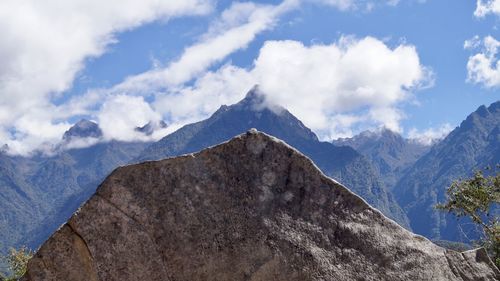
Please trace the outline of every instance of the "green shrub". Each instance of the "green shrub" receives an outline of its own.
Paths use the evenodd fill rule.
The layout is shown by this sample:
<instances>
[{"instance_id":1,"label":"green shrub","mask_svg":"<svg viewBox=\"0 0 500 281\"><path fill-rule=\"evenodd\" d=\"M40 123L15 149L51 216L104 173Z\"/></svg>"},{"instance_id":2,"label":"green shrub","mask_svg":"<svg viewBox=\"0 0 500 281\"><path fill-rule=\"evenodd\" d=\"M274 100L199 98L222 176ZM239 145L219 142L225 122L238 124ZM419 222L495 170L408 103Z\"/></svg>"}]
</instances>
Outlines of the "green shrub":
<instances>
[{"instance_id":1,"label":"green shrub","mask_svg":"<svg viewBox=\"0 0 500 281\"><path fill-rule=\"evenodd\" d=\"M11 281L15 281L22 277L26 273L28 261L33 257L33 252L28 248L23 246L18 250L11 248L9 252L6 256L2 256L1 259L7 264L8 268L7 267L8 274L4 274L0 273L0 280Z\"/></svg>"}]
</instances>

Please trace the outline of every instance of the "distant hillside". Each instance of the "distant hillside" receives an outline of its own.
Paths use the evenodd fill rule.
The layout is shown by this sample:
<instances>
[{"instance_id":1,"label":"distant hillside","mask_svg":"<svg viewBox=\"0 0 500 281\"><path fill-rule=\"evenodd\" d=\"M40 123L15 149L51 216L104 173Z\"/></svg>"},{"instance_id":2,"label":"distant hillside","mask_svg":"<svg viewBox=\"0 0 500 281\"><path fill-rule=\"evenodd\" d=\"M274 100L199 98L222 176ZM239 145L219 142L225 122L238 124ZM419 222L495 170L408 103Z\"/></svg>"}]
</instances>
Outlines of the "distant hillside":
<instances>
[{"instance_id":1,"label":"distant hillside","mask_svg":"<svg viewBox=\"0 0 500 281\"><path fill-rule=\"evenodd\" d=\"M209 118L203 121L185 126L148 147L139 157L139 161L160 159L198 151L204 148L223 142L238 134L254 128L282 139L308 156L328 175L339 181L390 217L394 219L404 226L408 225L407 218L386 188L367 158L363 156L350 147L340 147L327 142L320 142L316 135L299 120L284 108L277 106L273 106L273 110L262 106L263 96L255 89L247 94L246 98L234 105L228 106L223 106Z\"/></svg>"},{"instance_id":2,"label":"distant hillside","mask_svg":"<svg viewBox=\"0 0 500 281\"><path fill-rule=\"evenodd\" d=\"M100 182L116 167L127 164L138 155L148 143L128 143L112 141L98 143L85 148L78 148L60 151L54 156L47 156L39 155L28 158L16 157L0 154L0 186L2 190L0 194L0 235L0 251L12 246L27 245L34 248L38 246L63 223L67 220L72 213L94 192ZM95 123L86 120L79 122L64 134L63 145L76 138L93 137L101 137L101 132Z\"/></svg>"},{"instance_id":3,"label":"distant hillside","mask_svg":"<svg viewBox=\"0 0 500 281\"><path fill-rule=\"evenodd\" d=\"M399 134L388 129L383 129L379 131L365 131L351 138L344 138L336 140L333 143L337 145L346 145L355 149L367 157L372 163L379 177L384 183L386 187L390 190L394 188L398 180L404 175L408 168L414 164L423 154L429 150L430 146L427 146L413 140L405 139Z\"/></svg>"},{"instance_id":4,"label":"distant hillside","mask_svg":"<svg viewBox=\"0 0 500 281\"><path fill-rule=\"evenodd\" d=\"M40 218L48 216L48 211L49 203L44 200L46 197L43 191L31 185L25 177L26 170L30 170L31 160L25 159L18 157L12 157L0 152L0 248L0 252L5 251L7 247L12 246L19 237L27 238L24 235L36 227L37 222L40 222Z\"/></svg>"},{"instance_id":5,"label":"distant hillside","mask_svg":"<svg viewBox=\"0 0 500 281\"><path fill-rule=\"evenodd\" d=\"M414 164L396 185L394 192L398 201L405 211L410 219L412 228L415 232L431 238L459 241L467 239L466 235L473 236L467 221L458 222L455 218L435 210L434 205L445 200L445 190L454 180L468 176L476 169L483 169L487 166L493 166L500 163L500 102L495 102L488 107L481 106L465 120L442 141L437 144Z\"/></svg>"}]
</instances>

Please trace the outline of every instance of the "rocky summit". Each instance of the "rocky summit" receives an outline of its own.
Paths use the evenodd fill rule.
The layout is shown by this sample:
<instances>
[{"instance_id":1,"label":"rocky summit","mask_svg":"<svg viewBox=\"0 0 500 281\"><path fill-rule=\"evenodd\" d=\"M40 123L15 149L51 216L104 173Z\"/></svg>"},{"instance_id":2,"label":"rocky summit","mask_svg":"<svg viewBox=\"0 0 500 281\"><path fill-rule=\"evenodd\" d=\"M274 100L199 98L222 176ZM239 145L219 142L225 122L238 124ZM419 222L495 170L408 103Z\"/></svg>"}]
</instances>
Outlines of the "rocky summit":
<instances>
[{"instance_id":1,"label":"rocky summit","mask_svg":"<svg viewBox=\"0 0 500 281\"><path fill-rule=\"evenodd\" d=\"M293 280L499 280L500 273L482 249L460 253L439 247L422 237L409 232L368 205L365 201L322 173L309 159L283 142L262 133L251 131L222 144L193 154L118 168L101 185L96 192L71 219L46 241L29 264L25 280L80 280L84 281L111 280Z\"/></svg>"}]
</instances>

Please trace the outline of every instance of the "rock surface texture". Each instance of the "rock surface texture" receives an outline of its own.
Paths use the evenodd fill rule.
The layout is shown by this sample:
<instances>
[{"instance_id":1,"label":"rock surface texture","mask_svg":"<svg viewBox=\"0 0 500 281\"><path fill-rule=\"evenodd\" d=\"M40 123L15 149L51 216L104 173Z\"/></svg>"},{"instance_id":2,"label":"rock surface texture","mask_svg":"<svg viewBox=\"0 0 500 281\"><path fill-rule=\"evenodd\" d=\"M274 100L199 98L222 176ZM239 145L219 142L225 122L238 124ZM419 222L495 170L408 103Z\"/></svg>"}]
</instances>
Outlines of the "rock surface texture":
<instances>
[{"instance_id":1,"label":"rock surface texture","mask_svg":"<svg viewBox=\"0 0 500 281\"><path fill-rule=\"evenodd\" d=\"M482 250L460 253L440 248L426 239L411 233L385 217L359 197L326 176L306 157L282 142L262 133L251 131L223 144L190 155L118 168L103 183L92 198L61 228L44 244L28 265L28 272L23 280L107 280L219 280L251 280L498 280L500 273Z\"/></svg>"},{"instance_id":2,"label":"rock surface texture","mask_svg":"<svg viewBox=\"0 0 500 281\"><path fill-rule=\"evenodd\" d=\"M265 100L265 94L256 86L249 91L244 99L237 103L229 106L222 106L209 118L199 122L190 124L185 126L147 147L136 160L142 162L148 160L158 160L199 151L203 149L226 141L253 128L279 138L295 148L308 157L328 176L340 182L390 218L410 230L409 220L395 199L380 179L370 161L351 147L334 145L329 142L320 141L317 136L298 119L283 107Z\"/></svg>"}]
</instances>

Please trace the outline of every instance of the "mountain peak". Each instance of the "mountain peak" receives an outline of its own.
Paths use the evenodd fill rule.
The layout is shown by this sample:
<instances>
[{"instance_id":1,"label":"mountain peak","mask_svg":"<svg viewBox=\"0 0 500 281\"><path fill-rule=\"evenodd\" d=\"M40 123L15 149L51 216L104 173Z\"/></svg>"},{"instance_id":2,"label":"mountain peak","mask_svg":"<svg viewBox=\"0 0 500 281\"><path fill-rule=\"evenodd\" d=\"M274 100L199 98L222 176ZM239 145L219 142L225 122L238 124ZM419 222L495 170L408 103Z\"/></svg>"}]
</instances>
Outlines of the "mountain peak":
<instances>
[{"instance_id":1,"label":"mountain peak","mask_svg":"<svg viewBox=\"0 0 500 281\"><path fill-rule=\"evenodd\" d=\"M394 136L401 137L401 135L399 133L392 130L386 127L382 127L380 130L381 134L385 136L392 136L390 137Z\"/></svg>"},{"instance_id":2,"label":"mountain peak","mask_svg":"<svg viewBox=\"0 0 500 281\"><path fill-rule=\"evenodd\" d=\"M148 123L141 127L136 127L135 130L136 131L144 134L148 136L152 135L156 130L167 128L168 126L166 122L162 120L158 121L149 121Z\"/></svg>"},{"instance_id":3,"label":"mountain peak","mask_svg":"<svg viewBox=\"0 0 500 281\"><path fill-rule=\"evenodd\" d=\"M497 115L500 114L500 101L496 101L498 102L493 103L489 106L482 105L469 115L467 117L464 121L462 121L459 127L459 132L464 132L469 130L478 129L491 125L490 123L496 123L498 118Z\"/></svg>"},{"instance_id":4,"label":"mountain peak","mask_svg":"<svg viewBox=\"0 0 500 281\"><path fill-rule=\"evenodd\" d=\"M500 111L500 101L499 101L492 103L488 108L489 111L491 112L495 112Z\"/></svg>"},{"instance_id":5,"label":"mountain peak","mask_svg":"<svg viewBox=\"0 0 500 281\"><path fill-rule=\"evenodd\" d=\"M476 113L483 117L485 117L489 114L489 110L488 109L485 105L481 105L476 111Z\"/></svg>"},{"instance_id":6,"label":"mountain peak","mask_svg":"<svg viewBox=\"0 0 500 281\"><path fill-rule=\"evenodd\" d=\"M395 142L400 143L406 140L397 132L391 130L391 129L384 127L374 130L366 130L352 137L348 138L340 138L332 142L341 145L345 144L349 145L355 142L358 143L372 142L376 140L386 142Z\"/></svg>"},{"instance_id":7,"label":"mountain peak","mask_svg":"<svg viewBox=\"0 0 500 281\"><path fill-rule=\"evenodd\" d=\"M244 99L243 99L234 106L236 106L255 111L260 111L266 108L266 101L264 93L261 91L258 85L256 85L249 91L248 91Z\"/></svg>"},{"instance_id":8,"label":"mountain peak","mask_svg":"<svg viewBox=\"0 0 500 281\"><path fill-rule=\"evenodd\" d=\"M68 130L64 133L63 138L64 141L69 141L75 138L100 138L103 134L100 128L97 123L90 121L86 119L82 119L76 123Z\"/></svg>"},{"instance_id":9,"label":"mountain peak","mask_svg":"<svg viewBox=\"0 0 500 281\"><path fill-rule=\"evenodd\" d=\"M9 148L10 149L8 144L5 144L1 146L0 149L0 154L5 154L9 152Z\"/></svg>"}]
</instances>

